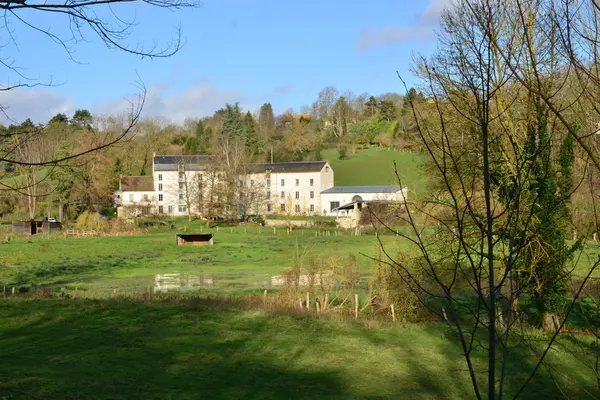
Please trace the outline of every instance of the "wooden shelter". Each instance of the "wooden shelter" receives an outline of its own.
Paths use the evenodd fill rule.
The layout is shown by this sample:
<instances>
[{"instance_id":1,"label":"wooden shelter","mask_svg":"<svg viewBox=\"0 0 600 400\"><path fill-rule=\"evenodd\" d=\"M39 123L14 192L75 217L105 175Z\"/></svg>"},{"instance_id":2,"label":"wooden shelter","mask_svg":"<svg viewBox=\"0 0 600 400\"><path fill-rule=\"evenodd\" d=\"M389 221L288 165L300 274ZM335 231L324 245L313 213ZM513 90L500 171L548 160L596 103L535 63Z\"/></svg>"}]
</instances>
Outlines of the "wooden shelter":
<instances>
[{"instance_id":1,"label":"wooden shelter","mask_svg":"<svg viewBox=\"0 0 600 400\"><path fill-rule=\"evenodd\" d=\"M213 239L213 234L177 234L177 246L186 245L193 245L197 246L212 245L214 244Z\"/></svg>"}]
</instances>

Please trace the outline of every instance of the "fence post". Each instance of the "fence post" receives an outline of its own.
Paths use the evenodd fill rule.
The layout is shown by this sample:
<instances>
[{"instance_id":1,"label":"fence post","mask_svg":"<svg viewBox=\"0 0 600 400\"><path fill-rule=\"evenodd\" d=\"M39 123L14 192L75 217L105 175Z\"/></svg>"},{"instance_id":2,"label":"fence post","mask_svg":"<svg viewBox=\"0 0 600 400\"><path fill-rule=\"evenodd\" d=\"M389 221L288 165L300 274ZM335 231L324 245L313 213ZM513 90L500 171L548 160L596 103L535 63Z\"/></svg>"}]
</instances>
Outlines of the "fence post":
<instances>
[{"instance_id":1,"label":"fence post","mask_svg":"<svg viewBox=\"0 0 600 400\"><path fill-rule=\"evenodd\" d=\"M359 308L358 301L358 294L355 293L355 303L354 301L355 309L355 319L359 318L358 317L358 306Z\"/></svg>"},{"instance_id":2,"label":"fence post","mask_svg":"<svg viewBox=\"0 0 600 400\"><path fill-rule=\"evenodd\" d=\"M275 236L276 233L276 227L273 227L273 232Z\"/></svg>"},{"instance_id":3,"label":"fence post","mask_svg":"<svg viewBox=\"0 0 600 400\"><path fill-rule=\"evenodd\" d=\"M78 289L76 286L73 296L73 298L76 298L78 293Z\"/></svg>"},{"instance_id":4,"label":"fence post","mask_svg":"<svg viewBox=\"0 0 600 400\"><path fill-rule=\"evenodd\" d=\"M391 304L390 309L391 307L392 319L394 323L396 319L395 318L395 313L394 304Z\"/></svg>"},{"instance_id":5,"label":"fence post","mask_svg":"<svg viewBox=\"0 0 600 400\"><path fill-rule=\"evenodd\" d=\"M116 297L117 289L115 289L117 288L113 289L112 294L112 298L115 298Z\"/></svg>"},{"instance_id":6,"label":"fence post","mask_svg":"<svg viewBox=\"0 0 600 400\"><path fill-rule=\"evenodd\" d=\"M264 290L263 299L264 307L266 307L267 303L267 289Z\"/></svg>"},{"instance_id":7,"label":"fence post","mask_svg":"<svg viewBox=\"0 0 600 400\"><path fill-rule=\"evenodd\" d=\"M12 290L12 297L16 296L15 295L15 287L13 287Z\"/></svg>"},{"instance_id":8,"label":"fence post","mask_svg":"<svg viewBox=\"0 0 600 400\"><path fill-rule=\"evenodd\" d=\"M61 295L60 293L61 298L64 298L65 296L66 290L63 286L63 288L61 288Z\"/></svg>"},{"instance_id":9,"label":"fence post","mask_svg":"<svg viewBox=\"0 0 600 400\"><path fill-rule=\"evenodd\" d=\"M306 297L306 301L307 311L311 312L310 311L310 294L311 293L307 292Z\"/></svg>"}]
</instances>

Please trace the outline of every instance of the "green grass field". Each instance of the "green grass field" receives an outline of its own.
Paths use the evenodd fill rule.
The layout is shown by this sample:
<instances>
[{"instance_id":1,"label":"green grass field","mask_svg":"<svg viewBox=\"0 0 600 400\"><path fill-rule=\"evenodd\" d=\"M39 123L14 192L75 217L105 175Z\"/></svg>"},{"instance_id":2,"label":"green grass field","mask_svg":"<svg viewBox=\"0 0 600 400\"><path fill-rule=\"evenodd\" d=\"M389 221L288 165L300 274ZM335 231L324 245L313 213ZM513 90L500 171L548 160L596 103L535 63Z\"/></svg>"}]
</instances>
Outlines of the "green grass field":
<instances>
[{"instance_id":1,"label":"green grass field","mask_svg":"<svg viewBox=\"0 0 600 400\"><path fill-rule=\"evenodd\" d=\"M140 286L153 286L156 274L181 274L199 276L210 275L212 282L218 287L247 284L268 285L271 277L290 267L298 256L305 265L310 257L324 259L329 256L338 256L347 260L350 254L357 256L357 264L363 272L367 273L372 265L371 261L360 254L375 255L378 240L373 236L315 236L317 229L296 229L290 236L281 228L274 234L272 228L235 228L209 229L203 228L203 232L212 232L215 236L215 245L202 247L176 246L175 235L182 230L152 229L148 235L111 237L32 237L30 242L23 237L0 245L0 286L31 286L64 287L96 290ZM400 245L395 236L386 236L381 239L393 249L400 250ZM190 231L200 231L200 223L195 221Z\"/></svg>"},{"instance_id":2,"label":"green grass field","mask_svg":"<svg viewBox=\"0 0 600 400\"><path fill-rule=\"evenodd\" d=\"M427 181L420 167L424 160L424 156L419 153L411 153L385 149L372 148L368 149L358 150L356 154L350 154L348 160L339 160L337 149L329 149L322 152L323 157L330 163L334 171L335 186L372 185L397 185L398 181L394 172L394 161L396 162L399 175L403 185L406 184L413 193L423 194L427 187Z\"/></svg>"},{"instance_id":3,"label":"green grass field","mask_svg":"<svg viewBox=\"0 0 600 400\"><path fill-rule=\"evenodd\" d=\"M276 315L215 304L209 300L183 303L73 300L0 300L0 335L3 339L0 348L0 397L22 399L281 399L385 399L473 399L470 383L458 344L448 335L445 327L437 324L403 325L337 317L311 317ZM561 367L555 377L562 390L573 398L590 398L586 391L597 393L592 371L586 369L571 355L558 348L548 356L549 367L558 362ZM559 398L557 387L543 368L521 399ZM509 365L511 376L507 383L508 392L514 391L532 369L532 359L513 354L520 362ZM481 353L473 353L476 368L483 369Z\"/></svg>"}]
</instances>

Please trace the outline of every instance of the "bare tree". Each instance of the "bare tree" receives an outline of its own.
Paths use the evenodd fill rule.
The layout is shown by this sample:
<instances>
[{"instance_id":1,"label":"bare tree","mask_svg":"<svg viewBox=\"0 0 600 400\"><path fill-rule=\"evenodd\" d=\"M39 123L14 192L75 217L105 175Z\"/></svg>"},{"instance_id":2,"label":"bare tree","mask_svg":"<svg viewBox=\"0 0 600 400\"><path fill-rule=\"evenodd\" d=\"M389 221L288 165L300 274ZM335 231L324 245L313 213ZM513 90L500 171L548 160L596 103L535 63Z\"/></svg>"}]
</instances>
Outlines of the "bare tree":
<instances>
[{"instance_id":1,"label":"bare tree","mask_svg":"<svg viewBox=\"0 0 600 400\"><path fill-rule=\"evenodd\" d=\"M556 2L531 1L468 0L457 4L443 16L439 50L432 58L419 60L418 73L423 79L425 91L433 103L435 113L425 114L413 103L411 107L419 138L426 152L437 192L430 201L408 207L405 218L409 231L393 229L375 215L377 222L410 242L416 251L399 257L384 250L386 261L404 279L424 304L446 322L460 343L476 398L518 397L541 367L549 368L546 357L574 307L587 281L600 262L593 263L561 313L552 317L550 339L543 344L533 342L524 329L524 322L518 308L518 300L523 294L543 295L551 284L562 286L571 279L566 264L578 247L565 244L565 227L569 220L569 203L578 181L569 174L573 156L568 153L573 137L593 163L597 164L581 132L581 109L590 109L593 98L577 95L583 82L568 69L574 60L558 61L565 52L561 43L565 30L556 25L557 10L550 5ZM509 360L528 356L536 360L529 374L521 379L510 375ZM487 367L482 371L476 365L473 355L484 350ZM575 93L564 92L569 82L580 82ZM437 230L423 229L427 225L436 225ZM507 388L507 377L511 377L512 386Z\"/></svg>"}]
</instances>

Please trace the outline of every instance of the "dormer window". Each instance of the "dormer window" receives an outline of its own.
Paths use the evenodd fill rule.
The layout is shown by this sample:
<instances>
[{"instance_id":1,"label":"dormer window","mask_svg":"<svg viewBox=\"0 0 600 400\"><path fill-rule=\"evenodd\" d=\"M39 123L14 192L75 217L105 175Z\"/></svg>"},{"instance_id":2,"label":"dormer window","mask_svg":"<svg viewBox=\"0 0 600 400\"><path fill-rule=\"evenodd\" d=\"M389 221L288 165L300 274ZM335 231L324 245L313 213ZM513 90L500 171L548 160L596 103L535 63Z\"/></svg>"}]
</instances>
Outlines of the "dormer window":
<instances>
[{"instance_id":1,"label":"dormer window","mask_svg":"<svg viewBox=\"0 0 600 400\"><path fill-rule=\"evenodd\" d=\"M326 165L325 172L329 172L329 167L327 166Z\"/></svg>"}]
</instances>

